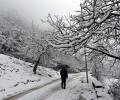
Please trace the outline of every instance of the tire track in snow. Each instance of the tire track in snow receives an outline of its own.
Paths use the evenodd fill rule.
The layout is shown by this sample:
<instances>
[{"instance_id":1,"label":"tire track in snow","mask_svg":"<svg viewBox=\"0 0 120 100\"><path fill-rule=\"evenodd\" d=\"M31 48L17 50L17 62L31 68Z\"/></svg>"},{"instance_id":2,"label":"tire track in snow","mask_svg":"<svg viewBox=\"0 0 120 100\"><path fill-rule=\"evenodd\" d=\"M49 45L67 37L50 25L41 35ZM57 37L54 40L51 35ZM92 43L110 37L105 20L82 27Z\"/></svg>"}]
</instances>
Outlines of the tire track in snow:
<instances>
[{"instance_id":1,"label":"tire track in snow","mask_svg":"<svg viewBox=\"0 0 120 100\"><path fill-rule=\"evenodd\" d=\"M16 95L5 98L2 100L15 100L21 97L34 91L42 88L55 82L59 81L61 79L58 79L54 80L45 84L42 85L28 90L17 94Z\"/></svg>"},{"instance_id":2,"label":"tire track in snow","mask_svg":"<svg viewBox=\"0 0 120 100\"><path fill-rule=\"evenodd\" d=\"M40 97L38 99L34 99L34 100L49 100L50 97L56 93L61 91L61 90L64 90L64 89L61 89L61 85L60 85L61 83L59 83L59 85L57 85L57 86L51 89L51 92L45 96L44 96L44 98ZM76 80L76 79L80 79L80 77L77 75L78 76L72 77L67 80L67 85L74 81L74 80ZM65 93L66 94L66 97L65 98L67 97L68 93L67 94ZM69 88L68 89L67 88L65 90L69 90ZM63 91L63 94L64 94L64 91ZM52 100L51 98L50 100ZM64 99L64 100L66 100L66 99ZM59 86L59 87L58 86ZM63 100L63 99L62 99Z\"/></svg>"},{"instance_id":3,"label":"tire track in snow","mask_svg":"<svg viewBox=\"0 0 120 100\"><path fill-rule=\"evenodd\" d=\"M26 95L35 91L43 88L53 84L56 83L60 84L60 80L61 82L60 78L55 80L54 80L43 85L33 88L23 92L16 94L16 95L5 98L2 100L15 100L20 98ZM45 100L45 98L46 98L50 95L57 91L61 88L59 84L57 87L53 87L52 91L51 89L52 92L50 92L41 98L41 100ZM77 76L79 75L74 75L74 76L68 79L68 82L73 79L75 78L79 78ZM40 99L39 98L39 100L40 100Z\"/></svg>"},{"instance_id":4,"label":"tire track in snow","mask_svg":"<svg viewBox=\"0 0 120 100\"><path fill-rule=\"evenodd\" d=\"M49 98L49 96L50 96L60 90L61 90L61 80L59 83L49 90L48 90L46 95L37 99L34 100L47 100L45 99ZM73 79L78 79L80 77L74 76L76 77L72 77L67 80L67 84L68 83L71 81L73 81ZM52 83L51 85L53 85Z\"/></svg>"}]
</instances>

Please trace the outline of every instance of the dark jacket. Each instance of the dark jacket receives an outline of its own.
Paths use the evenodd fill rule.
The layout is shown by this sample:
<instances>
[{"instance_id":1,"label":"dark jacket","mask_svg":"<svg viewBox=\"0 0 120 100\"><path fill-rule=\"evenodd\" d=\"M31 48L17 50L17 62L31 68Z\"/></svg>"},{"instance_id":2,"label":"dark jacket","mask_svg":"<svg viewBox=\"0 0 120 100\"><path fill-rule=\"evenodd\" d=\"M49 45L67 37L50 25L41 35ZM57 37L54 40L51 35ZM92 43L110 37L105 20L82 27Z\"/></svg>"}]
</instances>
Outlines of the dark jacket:
<instances>
[{"instance_id":1,"label":"dark jacket","mask_svg":"<svg viewBox=\"0 0 120 100\"><path fill-rule=\"evenodd\" d=\"M60 72L61 78L64 79L68 78L68 73L66 69L64 68L62 68Z\"/></svg>"}]
</instances>

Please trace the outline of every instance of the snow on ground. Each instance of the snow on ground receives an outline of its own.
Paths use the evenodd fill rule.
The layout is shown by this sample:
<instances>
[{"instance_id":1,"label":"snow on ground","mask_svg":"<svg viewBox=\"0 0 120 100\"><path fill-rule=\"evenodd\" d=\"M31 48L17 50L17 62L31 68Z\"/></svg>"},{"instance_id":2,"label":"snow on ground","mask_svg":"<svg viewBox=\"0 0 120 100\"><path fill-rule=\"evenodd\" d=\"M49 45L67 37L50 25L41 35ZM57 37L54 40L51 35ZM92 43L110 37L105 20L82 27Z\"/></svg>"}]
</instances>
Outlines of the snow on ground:
<instances>
[{"instance_id":1,"label":"snow on ground","mask_svg":"<svg viewBox=\"0 0 120 100\"><path fill-rule=\"evenodd\" d=\"M118 81L118 79L112 78L107 78L107 77L103 79L103 82L106 88L109 89L110 87L110 86L114 85L112 84Z\"/></svg>"},{"instance_id":2,"label":"snow on ground","mask_svg":"<svg viewBox=\"0 0 120 100\"><path fill-rule=\"evenodd\" d=\"M65 89L61 89L60 84L60 80L56 82L55 82L52 84L50 84L40 89L36 89L38 90L32 92L28 94L23 96L23 97L16 99L17 100L113 100L111 96L108 93L107 95L107 90L103 88L102 87L102 92L100 89L101 96L103 97L97 98L96 95L95 90L93 88L91 83L93 78L94 77L89 76L89 83L86 83L86 80L85 73L83 72L79 74L74 74L72 78L72 75L67 81L67 88Z\"/></svg>"},{"instance_id":3,"label":"snow on ground","mask_svg":"<svg viewBox=\"0 0 120 100\"><path fill-rule=\"evenodd\" d=\"M110 95L107 94L107 90L105 89L99 90L102 96L101 98L97 99L95 91L92 85L93 76L92 78L90 75L89 73L89 84L86 83L86 76L85 72L82 72L77 74L69 75L69 77L67 81L67 87L65 90L60 88L60 80L56 80L56 79L60 79L58 78L60 77L58 72L48 69L44 67L39 66L37 70L37 75L33 74L32 70L33 70L32 64L19 60L15 58L0 54L0 100L1 100L4 98L9 97L13 95L21 93L24 91L27 91L23 93L21 98L21 95L17 96L19 97L15 97L19 100L113 100ZM33 89L33 92L32 90L28 92L28 91L25 90L31 90L29 89ZM50 82L52 81L52 80L55 80L57 81ZM47 83L48 83L50 84L45 85L43 85ZM36 90L35 87L38 87ZM15 98L14 100L16 100Z\"/></svg>"},{"instance_id":4,"label":"snow on ground","mask_svg":"<svg viewBox=\"0 0 120 100\"><path fill-rule=\"evenodd\" d=\"M70 82L68 82L67 89L65 90L61 89L49 97L50 98L44 99L47 100L56 100L55 98L59 98L57 100L113 100L111 96L108 94L107 95L107 90L102 88L102 92L100 89L100 93L102 94L102 97L98 98L96 96L95 89L94 91L91 81L92 83L93 77L89 76L89 83L86 83L86 76L84 72L78 75L80 76L73 79L75 80L70 80Z\"/></svg>"},{"instance_id":5,"label":"snow on ground","mask_svg":"<svg viewBox=\"0 0 120 100\"><path fill-rule=\"evenodd\" d=\"M36 75L32 73L33 68L31 63L28 63L15 58L11 57L1 54L0 55L0 99L2 99L4 97L16 94L25 90L27 90L34 87L39 86L48 82L50 82L50 81L58 78L59 73L50 69L48 69L44 67L39 66L37 70L37 74Z\"/></svg>"}]
</instances>

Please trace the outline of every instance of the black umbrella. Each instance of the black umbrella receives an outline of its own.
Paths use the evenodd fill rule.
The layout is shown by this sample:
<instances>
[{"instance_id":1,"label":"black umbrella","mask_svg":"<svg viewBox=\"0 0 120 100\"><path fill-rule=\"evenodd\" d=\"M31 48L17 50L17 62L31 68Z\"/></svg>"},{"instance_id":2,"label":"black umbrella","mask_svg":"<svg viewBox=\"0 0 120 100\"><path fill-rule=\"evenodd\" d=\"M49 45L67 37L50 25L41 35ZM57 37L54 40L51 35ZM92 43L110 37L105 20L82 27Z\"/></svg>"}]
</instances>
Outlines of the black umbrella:
<instances>
[{"instance_id":1,"label":"black umbrella","mask_svg":"<svg viewBox=\"0 0 120 100\"><path fill-rule=\"evenodd\" d=\"M69 68L71 67L66 64L60 64L58 65L57 66L58 69L65 68Z\"/></svg>"},{"instance_id":2,"label":"black umbrella","mask_svg":"<svg viewBox=\"0 0 120 100\"><path fill-rule=\"evenodd\" d=\"M63 68L70 68L70 66L69 66L65 64L64 63Z\"/></svg>"}]
</instances>

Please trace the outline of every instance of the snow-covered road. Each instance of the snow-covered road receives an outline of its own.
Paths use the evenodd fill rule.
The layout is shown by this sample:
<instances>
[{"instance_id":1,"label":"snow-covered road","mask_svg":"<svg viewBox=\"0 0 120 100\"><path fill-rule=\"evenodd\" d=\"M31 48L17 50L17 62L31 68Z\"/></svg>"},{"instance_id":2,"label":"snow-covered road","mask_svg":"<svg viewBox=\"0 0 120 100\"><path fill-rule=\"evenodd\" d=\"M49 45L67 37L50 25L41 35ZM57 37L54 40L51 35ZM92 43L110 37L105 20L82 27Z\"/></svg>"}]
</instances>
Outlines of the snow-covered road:
<instances>
[{"instance_id":1,"label":"snow-covered road","mask_svg":"<svg viewBox=\"0 0 120 100\"><path fill-rule=\"evenodd\" d=\"M3 99L4 100L15 100L24 96L25 95L26 95L39 89L43 88L48 85L52 84L58 81L60 81L60 79L56 79L52 81L39 86L25 91L14 95Z\"/></svg>"},{"instance_id":2,"label":"snow-covered road","mask_svg":"<svg viewBox=\"0 0 120 100\"><path fill-rule=\"evenodd\" d=\"M96 95L94 90L92 86L91 87L91 83L87 84L86 81L85 74L81 73L83 74L76 74L71 76L67 81L67 88L65 89L61 89L60 83L61 85L60 79L56 80L44 85L45 86L35 88L18 95L12 97L8 99L3 99L6 100L112 100L112 98L108 95L106 91L103 91L103 95L102 97L98 99L97 97L96 99Z\"/></svg>"},{"instance_id":3,"label":"snow-covered road","mask_svg":"<svg viewBox=\"0 0 120 100\"><path fill-rule=\"evenodd\" d=\"M50 100L51 100L51 98L53 99L52 100L56 98L57 98L56 96L60 96L58 95L54 96L56 97L55 98L53 97L52 96L59 92L61 93L59 94L62 94L62 93L66 91L66 92L65 94L68 95L66 94L67 92L70 88L70 87L73 88L73 84L72 87L71 86L70 82L71 83L80 77L77 76L79 76L78 74L74 75L70 78L67 80L67 89L65 90L61 89L61 85L60 87L61 82L60 79L55 80L43 85L44 86L37 87L24 92L18 94L14 96L4 99L5 100L49 100L50 97ZM62 95L61 95L62 97L60 100L64 100L63 98L66 98L64 94L63 97ZM69 100L71 100L70 98Z\"/></svg>"}]
</instances>

